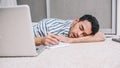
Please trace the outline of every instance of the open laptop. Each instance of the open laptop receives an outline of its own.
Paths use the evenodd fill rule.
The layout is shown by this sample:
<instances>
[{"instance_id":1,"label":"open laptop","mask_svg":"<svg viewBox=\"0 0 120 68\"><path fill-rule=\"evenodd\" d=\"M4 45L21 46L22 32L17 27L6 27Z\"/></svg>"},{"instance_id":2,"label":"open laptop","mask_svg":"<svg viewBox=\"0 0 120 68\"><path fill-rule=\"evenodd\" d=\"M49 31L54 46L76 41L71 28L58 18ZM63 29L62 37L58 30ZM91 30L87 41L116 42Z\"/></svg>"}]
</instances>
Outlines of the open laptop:
<instances>
[{"instance_id":1,"label":"open laptop","mask_svg":"<svg viewBox=\"0 0 120 68\"><path fill-rule=\"evenodd\" d=\"M8 7L0 8L0 56L35 56L39 54L38 52L40 52L44 50L45 46L41 45L37 47L37 50L36 48L34 40L34 36L32 30L32 23L31 19L30 10L28 5L18 5L20 6Z\"/></svg>"}]
</instances>

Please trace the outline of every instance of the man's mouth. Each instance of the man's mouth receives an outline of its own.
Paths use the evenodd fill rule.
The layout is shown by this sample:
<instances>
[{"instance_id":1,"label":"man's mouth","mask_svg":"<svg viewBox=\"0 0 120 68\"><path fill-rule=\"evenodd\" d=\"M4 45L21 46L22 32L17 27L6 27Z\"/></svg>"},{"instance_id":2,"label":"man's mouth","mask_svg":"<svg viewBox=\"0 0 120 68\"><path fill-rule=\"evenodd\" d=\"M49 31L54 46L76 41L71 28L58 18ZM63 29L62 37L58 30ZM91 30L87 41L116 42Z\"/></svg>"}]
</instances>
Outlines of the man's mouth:
<instances>
[{"instance_id":1,"label":"man's mouth","mask_svg":"<svg viewBox=\"0 0 120 68\"><path fill-rule=\"evenodd\" d=\"M73 34L71 34L70 37L73 38L74 38Z\"/></svg>"}]
</instances>

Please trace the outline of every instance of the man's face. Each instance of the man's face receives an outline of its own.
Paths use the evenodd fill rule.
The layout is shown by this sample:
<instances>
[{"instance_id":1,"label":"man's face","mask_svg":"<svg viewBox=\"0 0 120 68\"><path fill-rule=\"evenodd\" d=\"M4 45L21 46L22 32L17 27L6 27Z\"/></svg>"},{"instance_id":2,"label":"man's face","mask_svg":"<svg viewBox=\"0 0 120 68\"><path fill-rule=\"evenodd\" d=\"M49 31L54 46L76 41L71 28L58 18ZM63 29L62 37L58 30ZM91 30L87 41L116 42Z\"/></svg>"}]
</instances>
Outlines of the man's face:
<instances>
[{"instance_id":1,"label":"man's face","mask_svg":"<svg viewBox=\"0 0 120 68\"><path fill-rule=\"evenodd\" d=\"M92 32L92 28L91 24L88 20L80 21L78 20L80 19L75 19L73 23L70 28L69 35L70 38L75 38L87 36L91 34Z\"/></svg>"}]
</instances>

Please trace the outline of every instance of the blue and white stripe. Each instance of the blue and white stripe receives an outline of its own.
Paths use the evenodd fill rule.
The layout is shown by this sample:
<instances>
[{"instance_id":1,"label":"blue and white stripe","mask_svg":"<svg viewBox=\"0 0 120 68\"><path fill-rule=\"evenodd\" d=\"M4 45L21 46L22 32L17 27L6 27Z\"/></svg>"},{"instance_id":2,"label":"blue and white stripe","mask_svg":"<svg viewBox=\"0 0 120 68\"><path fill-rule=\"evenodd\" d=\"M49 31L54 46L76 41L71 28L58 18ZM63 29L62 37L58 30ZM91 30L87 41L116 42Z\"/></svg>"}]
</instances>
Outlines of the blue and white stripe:
<instances>
[{"instance_id":1,"label":"blue and white stripe","mask_svg":"<svg viewBox=\"0 0 120 68\"><path fill-rule=\"evenodd\" d=\"M33 30L35 37L43 37L49 34L62 35L66 36L67 38L68 36L69 31L70 27L71 23L72 25L73 20L64 20L53 18L49 18L51 19L44 19L42 20L37 24L33 26Z\"/></svg>"}]
</instances>

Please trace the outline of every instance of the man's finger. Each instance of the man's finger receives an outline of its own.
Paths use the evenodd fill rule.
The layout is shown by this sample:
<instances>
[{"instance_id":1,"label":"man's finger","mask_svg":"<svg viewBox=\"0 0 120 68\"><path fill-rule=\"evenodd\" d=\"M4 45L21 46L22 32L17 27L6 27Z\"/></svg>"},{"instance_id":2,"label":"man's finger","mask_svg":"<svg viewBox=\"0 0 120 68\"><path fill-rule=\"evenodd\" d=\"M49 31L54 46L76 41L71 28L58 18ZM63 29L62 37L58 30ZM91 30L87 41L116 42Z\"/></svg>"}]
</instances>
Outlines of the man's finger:
<instances>
[{"instance_id":1,"label":"man's finger","mask_svg":"<svg viewBox=\"0 0 120 68\"><path fill-rule=\"evenodd\" d=\"M49 36L46 38L54 42L55 43L59 43L59 39L58 41L56 38Z\"/></svg>"},{"instance_id":2,"label":"man's finger","mask_svg":"<svg viewBox=\"0 0 120 68\"><path fill-rule=\"evenodd\" d=\"M55 42L50 39L47 39L46 42L47 43L54 45L59 43L57 42Z\"/></svg>"},{"instance_id":3,"label":"man's finger","mask_svg":"<svg viewBox=\"0 0 120 68\"><path fill-rule=\"evenodd\" d=\"M49 34L51 37L57 39L59 42L60 40L58 36L53 34Z\"/></svg>"}]
</instances>

